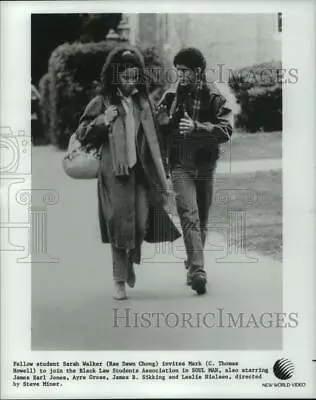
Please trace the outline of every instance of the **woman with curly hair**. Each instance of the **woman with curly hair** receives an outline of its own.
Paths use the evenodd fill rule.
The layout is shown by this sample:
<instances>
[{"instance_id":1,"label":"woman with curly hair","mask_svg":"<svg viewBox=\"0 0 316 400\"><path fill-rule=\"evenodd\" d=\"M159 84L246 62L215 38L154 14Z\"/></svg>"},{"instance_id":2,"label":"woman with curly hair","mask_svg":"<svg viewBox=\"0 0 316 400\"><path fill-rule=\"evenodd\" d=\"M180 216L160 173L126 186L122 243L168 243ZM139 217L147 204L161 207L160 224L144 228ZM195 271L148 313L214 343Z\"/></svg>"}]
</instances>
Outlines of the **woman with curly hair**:
<instances>
[{"instance_id":1,"label":"woman with curly hair","mask_svg":"<svg viewBox=\"0 0 316 400\"><path fill-rule=\"evenodd\" d=\"M113 263L113 276L115 284L115 298L120 300L127 298L125 283L134 288L136 278L133 263L139 264L141 260L141 248L143 241L154 242L173 241L181 235L167 214L168 186L159 145L156 121L146 84L144 60L140 52L132 46L124 45L114 48L106 59L101 75L102 91L87 106L82 116L76 134L82 144L100 148L101 159L98 177L98 198L99 218L102 242L111 244Z\"/></svg>"}]
</instances>

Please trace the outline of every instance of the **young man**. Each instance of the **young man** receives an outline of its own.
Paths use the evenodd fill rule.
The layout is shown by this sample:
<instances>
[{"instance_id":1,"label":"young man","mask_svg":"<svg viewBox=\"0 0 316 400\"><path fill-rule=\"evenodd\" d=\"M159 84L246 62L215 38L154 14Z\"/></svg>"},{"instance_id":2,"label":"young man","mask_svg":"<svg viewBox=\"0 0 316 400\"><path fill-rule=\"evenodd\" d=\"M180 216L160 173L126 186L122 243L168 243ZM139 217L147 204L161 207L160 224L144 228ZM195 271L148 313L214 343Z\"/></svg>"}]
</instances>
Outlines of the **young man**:
<instances>
[{"instance_id":1,"label":"young man","mask_svg":"<svg viewBox=\"0 0 316 400\"><path fill-rule=\"evenodd\" d=\"M205 58L199 50L194 48L185 48L178 52L174 59L174 65L177 69L179 80L176 90L170 90L165 93L158 104L157 115L165 141L165 149L174 189L176 196L177 209L180 219L183 232L187 256L185 264L187 269L187 283L199 294L205 294L207 278L204 266L204 258L203 251L207 234L208 215L212 200L213 176L219 153L219 145L228 141L232 135L233 117L232 111L228 105L226 100L214 84L207 84L205 75L206 67Z\"/></svg>"}]
</instances>

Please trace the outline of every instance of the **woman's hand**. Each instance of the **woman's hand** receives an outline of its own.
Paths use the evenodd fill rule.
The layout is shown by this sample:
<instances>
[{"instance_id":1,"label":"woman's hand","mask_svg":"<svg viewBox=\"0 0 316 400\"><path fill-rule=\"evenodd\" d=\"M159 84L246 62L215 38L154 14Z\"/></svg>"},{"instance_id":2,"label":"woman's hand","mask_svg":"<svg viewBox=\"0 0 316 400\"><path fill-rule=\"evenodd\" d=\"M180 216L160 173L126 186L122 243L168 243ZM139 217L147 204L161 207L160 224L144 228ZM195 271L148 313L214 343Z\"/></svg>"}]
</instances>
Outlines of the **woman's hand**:
<instances>
[{"instance_id":1,"label":"woman's hand","mask_svg":"<svg viewBox=\"0 0 316 400\"><path fill-rule=\"evenodd\" d=\"M116 106L112 105L110 105L105 111L104 116L105 124L108 125L114 121L114 120L118 115L118 111Z\"/></svg>"},{"instance_id":2,"label":"woman's hand","mask_svg":"<svg viewBox=\"0 0 316 400\"><path fill-rule=\"evenodd\" d=\"M160 125L165 125L169 123L169 118L167 110L167 106L163 104L162 104L156 108L155 112L157 120Z\"/></svg>"},{"instance_id":3,"label":"woman's hand","mask_svg":"<svg viewBox=\"0 0 316 400\"><path fill-rule=\"evenodd\" d=\"M193 132L195 128L195 124L194 122L188 114L189 113L185 112L184 116L185 117L181 119L180 122L179 126L180 134L185 135L187 135Z\"/></svg>"},{"instance_id":4,"label":"woman's hand","mask_svg":"<svg viewBox=\"0 0 316 400\"><path fill-rule=\"evenodd\" d=\"M164 103L160 104L160 105L156 107L156 112L157 114L166 113L167 111L167 106Z\"/></svg>"}]
</instances>

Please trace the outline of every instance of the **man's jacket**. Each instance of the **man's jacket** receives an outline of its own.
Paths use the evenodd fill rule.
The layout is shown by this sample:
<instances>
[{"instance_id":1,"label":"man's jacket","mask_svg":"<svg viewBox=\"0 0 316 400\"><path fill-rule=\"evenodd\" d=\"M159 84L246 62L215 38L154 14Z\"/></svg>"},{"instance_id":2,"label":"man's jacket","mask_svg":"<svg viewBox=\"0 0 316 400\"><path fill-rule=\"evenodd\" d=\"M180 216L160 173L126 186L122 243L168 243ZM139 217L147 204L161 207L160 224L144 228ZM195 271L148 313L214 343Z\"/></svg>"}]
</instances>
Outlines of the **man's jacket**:
<instances>
[{"instance_id":1,"label":"man's jacket","mask_svg":"<svg viewBox=\"0 0 316 400\"><path fill-rule=\"evenodd\" d=\"M165 93L158 104L158 108L157 118L161 129L164 154L171 169L178 164L197 171L205 171L213 169L219 156L219 145L228 141L231 137L233 129L233 113L226 99L219 91L215 84L205 84L199 94L199 108L198 117L195 121L196 129L190 134L186 136L180 135L179 128L180 119L184 117L184 110L188 113L191 119L193 114L193 96L188 92L184 99L183 94L179 97L179 90L170 90ZM159 109L162 105L166 107L166 113L159 113Z\"/></svg>"}]
</instances>

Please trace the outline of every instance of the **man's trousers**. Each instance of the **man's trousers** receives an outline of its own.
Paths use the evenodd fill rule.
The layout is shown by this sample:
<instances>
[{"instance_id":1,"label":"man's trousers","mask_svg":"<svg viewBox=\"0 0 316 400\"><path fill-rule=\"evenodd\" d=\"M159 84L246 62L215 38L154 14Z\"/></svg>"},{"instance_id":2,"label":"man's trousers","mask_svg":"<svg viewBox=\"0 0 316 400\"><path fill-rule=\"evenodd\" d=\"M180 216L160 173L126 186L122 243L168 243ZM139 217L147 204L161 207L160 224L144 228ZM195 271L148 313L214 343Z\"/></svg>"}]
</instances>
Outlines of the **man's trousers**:
<instances>
[{"instance_id":1,"label":"man's trousers","mask_svg":"<svg viewBox=\"0 0 316 400\"><path fill-rule=\"evenodd\" d=\"M213 188L213 170L207 173L199 173L193 170L180 165L176 165L172 172L172 178L173 186L176 196L177 211L179 216L183 233L185 246L187 255L187 266L192 279L196 275L202 275L206 277L204 266L204 256L203 252L208 230L208 222L209 210L212 202Z\"/></svg>"}]
</instances>

